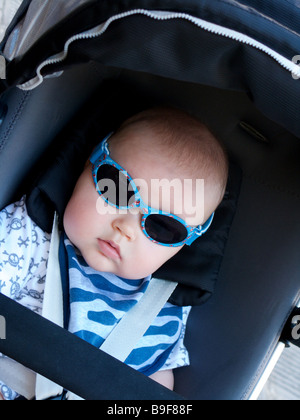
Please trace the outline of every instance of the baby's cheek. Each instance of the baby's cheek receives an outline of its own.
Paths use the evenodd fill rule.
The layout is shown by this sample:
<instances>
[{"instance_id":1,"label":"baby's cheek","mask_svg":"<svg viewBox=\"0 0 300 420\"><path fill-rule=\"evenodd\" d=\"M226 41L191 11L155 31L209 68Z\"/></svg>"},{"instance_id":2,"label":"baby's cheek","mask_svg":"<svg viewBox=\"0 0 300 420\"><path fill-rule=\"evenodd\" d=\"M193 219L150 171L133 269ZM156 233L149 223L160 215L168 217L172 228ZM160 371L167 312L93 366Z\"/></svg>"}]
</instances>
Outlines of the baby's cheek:
<instances>
[{"instance_id":1,"label":"baby's cheek","mask_svg":"<svg viewBox=\"0 0 300 420\"><path fill-rule=\"evenodd\" d=\"M64 229L68 237L70 237L70 235L72 232L72 212L70 211L69 204L66 209L64 214L63 223Z\"/></svg>"},{"instance_id":2,"label":"baby's cheek","mask_svg":"<svg viewBox=\"0 0 300 420\"><path fill-rule=\"evenodd\" d=\"M73 244L77 246L77 242L80 237L82 237L83 232L82 231L83 224L86 219L84 209L79 209L71 199L65 211L63 223L66 234Z\"/></svg>"},{"instance_id":3,"label":"baby's cheek","mask_svg":"<svg viewBox=\"0 0 300 420\"><path fill-rule=\"evenodd\" d=\"M143 245L145 246L140 246L136 256L135 263L134 265L136 270L140 274L137 278L145 277L152 274L160 268L164 264L179 252L183 247L167 247L160 245L154 243L145 237L147 242Z\"/></svg>"}]
</instances>

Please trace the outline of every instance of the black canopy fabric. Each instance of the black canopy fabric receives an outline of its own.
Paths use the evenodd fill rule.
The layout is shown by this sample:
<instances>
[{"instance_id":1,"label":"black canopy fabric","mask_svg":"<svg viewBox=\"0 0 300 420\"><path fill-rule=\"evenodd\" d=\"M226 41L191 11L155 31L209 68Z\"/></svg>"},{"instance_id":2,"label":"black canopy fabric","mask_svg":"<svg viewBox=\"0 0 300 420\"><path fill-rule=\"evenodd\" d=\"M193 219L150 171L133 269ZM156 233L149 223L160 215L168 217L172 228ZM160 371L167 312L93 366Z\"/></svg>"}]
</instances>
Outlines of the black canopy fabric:
<instances>
[{"instance_id":1,"label":"black canopy fabric","mask_svg":"<svg viewBox=\"0 0 300 420\"><path fill-rule=\"evenodd\" d=\"M92 60L118 68L146 72L174 79L206 84L226 89L234 89L246 91L256 105L265 115L284 126L296 135L300 136L299 109L299 77L292 77L292 69L299 71L294 59L299 53L299 5L297 1L282 2L273 0L262 2L256 0L234 1L205 0L201 1L189 0L185 2L164 0L129 0L109 1L86 0L81 2L78 7L51 27L24 53L12 59L7 68L7 79L3 84L3 88L25 83L36 77L38 67L43 61L55 56L51 63L41 69L41 74L51 74L69 66ZM62 53L70 37L108 22L101 35L85 40L80 38L68 46L68 55L62 60L55 55ZM20 21L23 15L35 2L26 1L15 21ZM148 14L155 11L168 13L162 15ZM276 85L276 95L271 94Z\"/></svg>"}]
</instances>

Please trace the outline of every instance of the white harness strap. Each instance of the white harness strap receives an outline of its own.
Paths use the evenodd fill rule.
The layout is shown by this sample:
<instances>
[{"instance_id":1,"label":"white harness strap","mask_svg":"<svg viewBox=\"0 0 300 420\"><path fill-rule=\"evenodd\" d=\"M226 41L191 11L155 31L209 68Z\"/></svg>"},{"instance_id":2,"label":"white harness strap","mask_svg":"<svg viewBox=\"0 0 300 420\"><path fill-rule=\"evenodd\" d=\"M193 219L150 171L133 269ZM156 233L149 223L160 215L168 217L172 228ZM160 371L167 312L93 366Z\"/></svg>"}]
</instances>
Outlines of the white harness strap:
<instances>
[{"instance_id":1,"label":"white harness strap","mask_svg":"<svg viewBox=\"0 0 300 420\"><path fill-rule=\"evenodd\" d=\"M162 309L177 286L177 283L159 279L152 278L145 293L138 303L128 312L123 317L99 349L109 354L120 361L124 362L135 347L139 340L143 336L150 326L153 321Z\"/></svg>"},{"instance_id":2,"label":"white harness strap","mask_svg":"<svg viewBox=\"0 0 300 420\"><path fill-rule=\"evenodd\" d=\"M62 288L61 275L59 261L59 248L60 236L58 226L58 217L55 213L52 231L48 262L46 279L44 295L42 315L45 318L63 328L63 307ZM36 400L44 400L52 396L56 396L62 394L63 388L38 374L36 381ZM48 340L52 340L50 336Z\"/></svg>"},{"instance_id":3,"label":"white harness strap","mask_svg":"<svg viewBox=\"0 0 300 420\"><path fill-rule=\"evenodd\" d=\"M29 400L33 399L35 395L36 374L30 370L18 363L11 359L7 358L0 358L0 363L1 381L16 392L24 397Z\"/></svg>"},{"instance_id":4,"label":"white harness strap","mask_svg":"<svg viewBox=\"0 0 300 420\"><path fill-rule=\"evenodd\" d=\"M122 362L124 362L136 346L139 340L143 336L166 303L177 286L178 283L152 278L145 293L138 303L128 312L123 317L107 338L99 350L101 350ZM71 393L67 393L67 400L80 400L80 398Z\"/></svg>"}]
</instances>

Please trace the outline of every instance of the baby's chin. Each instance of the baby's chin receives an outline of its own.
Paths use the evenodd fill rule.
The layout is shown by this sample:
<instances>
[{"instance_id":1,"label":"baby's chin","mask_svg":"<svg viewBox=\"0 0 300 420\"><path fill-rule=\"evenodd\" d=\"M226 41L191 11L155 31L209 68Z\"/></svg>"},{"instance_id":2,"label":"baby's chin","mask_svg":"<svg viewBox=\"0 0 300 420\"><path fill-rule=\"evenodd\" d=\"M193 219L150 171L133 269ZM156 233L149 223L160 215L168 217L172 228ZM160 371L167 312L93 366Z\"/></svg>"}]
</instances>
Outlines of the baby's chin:
<instances>
[{"instance_id":1,"label":"baby's chin","mask_svg":"<svg viewBox=\"0 0 300 420\"><path fill-rule=\"evenodd\" d=\"M147 277L153 274L148 270L136 270L134 264L129 264L131 265L126 267L124 263L121 262L117 263L100 254L94 255L85 255L84 253L80 253L88 266L94 270L100 273L102 272L109 273L113 274L119 277L129 280L139 280Z\"/></svg>"}]
</instances>

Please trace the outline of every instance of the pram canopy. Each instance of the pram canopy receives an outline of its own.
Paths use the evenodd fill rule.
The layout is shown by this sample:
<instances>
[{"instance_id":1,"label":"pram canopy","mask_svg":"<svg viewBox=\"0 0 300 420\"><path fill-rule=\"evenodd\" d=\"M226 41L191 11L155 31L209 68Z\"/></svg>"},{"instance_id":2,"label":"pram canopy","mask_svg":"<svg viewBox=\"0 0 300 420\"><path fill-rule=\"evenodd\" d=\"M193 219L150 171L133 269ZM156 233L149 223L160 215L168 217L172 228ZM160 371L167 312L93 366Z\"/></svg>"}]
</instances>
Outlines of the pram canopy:
<instances>
[{"instance_id":1,"label":"pram canopy","mask_svg":"<svg viewBox=\"0 0 300 420\"><path fill-rule=\"evenodd\" d=\"M115 99L120 99L121 108L135 96L156 103L167 103L183 108L205 120L222 140L232 158L244 172L237 207L228 223L217 273L217 288L207 303L192 310L186 341L191 355L191 366L176 373L176 391L188 399L233 399L248 398L278 341L285 323L299 297L299 200L300 104L298 99L300 91L299 42L300 31L298 2L241 0L179 1L119 1L75 0L53 1L24 0L0 47L7 61L6 79L1 81L2 99L2 122L0 136L0 174L5 181L0 194L0 208L4 207L33 182L40 161L45 162L53 141L86 101L96 97L104 116L115 111ZM8 351L9 343L0 342L0 351ZM191 269L188 262L181 273L188 275ZM103 389L99 393L104 400L108 396ZM18 358L27 365L24 357L18 353ZM114 83L118 88L109 90Z\"/></svg>"}]
</instances>

